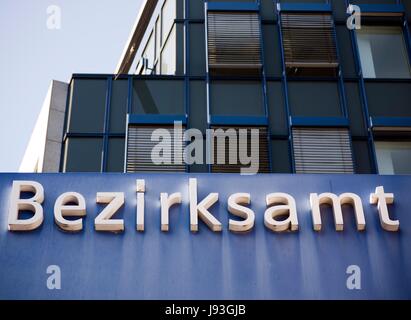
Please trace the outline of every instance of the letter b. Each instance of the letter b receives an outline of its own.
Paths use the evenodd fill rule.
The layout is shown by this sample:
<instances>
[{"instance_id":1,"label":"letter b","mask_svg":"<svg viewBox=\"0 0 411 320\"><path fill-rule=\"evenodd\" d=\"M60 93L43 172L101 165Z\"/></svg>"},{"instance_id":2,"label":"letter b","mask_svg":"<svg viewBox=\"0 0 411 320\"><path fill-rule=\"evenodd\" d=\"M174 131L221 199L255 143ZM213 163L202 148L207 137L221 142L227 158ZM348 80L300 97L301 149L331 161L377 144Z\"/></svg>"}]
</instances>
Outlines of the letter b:
<instances>
[{"instance_id":1,"label":"letter b","mask_svg":"<svg viewBox=\"0 0 411 320\"><path fill-rule=\"evenodd\" d=\"M32 181L13 181L12 192L11 191L8 221L8 229L11 231L30 231L39 227L43 221L43 209L41 205L44 200L44 189L40 183ZM19 219L19 212L24 210L27 211L31 211L35 214L30 219ZM32 198L25 199L21 199L21 192L30 192L35 194Z\"/></svg>"}]
</instances>

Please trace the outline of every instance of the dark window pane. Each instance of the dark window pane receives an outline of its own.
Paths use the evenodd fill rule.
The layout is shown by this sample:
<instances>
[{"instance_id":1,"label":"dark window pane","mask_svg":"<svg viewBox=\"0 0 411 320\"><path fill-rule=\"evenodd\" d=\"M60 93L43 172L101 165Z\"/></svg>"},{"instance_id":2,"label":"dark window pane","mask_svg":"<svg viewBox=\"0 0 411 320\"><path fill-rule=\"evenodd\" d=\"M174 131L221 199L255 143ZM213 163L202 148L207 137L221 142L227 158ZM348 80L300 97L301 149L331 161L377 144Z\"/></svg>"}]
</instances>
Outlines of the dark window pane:
<instances>
[{"instance_id":1,"label":"dark window pane","mask_svg":"<svg viewBox=\"0 0 411 320\"><path fill-rule=\"evenodd\" d=\"M101 163L103 144L103 140L100 138L68 138L66 142L65 151L65 157L64 172L101 172Z\"/></svg>"},{"instance_id":2,"label":"dark window pane","mask_svg":"<svg viewBox=\"0 0 411 320\"><path fill-rule=\"evenodd\" d=\"M113 80L111 103L110 112L110 133L125 133L126 129L127 100L128 96L128 80Z\"/></svg>"},{"instance_id":3,"label":"dark window pane","mask_svg":"<svg viewBox=\"0 0 411 320\"><path fill-rule=\"evenodd\" d=\"M240 116L253 115L264 115L264 111L262 97L262 86L260 82L252 81L213 81L211 84L211 113L214 115L236 115Z\"/></svg>"},{"instance_id":4,"label":"dark window pane","mask_svg":"<svg viewBox=\"0 0 411 320\"><path fill-rule=\"evenodd\" d=\"M69 114L68 124L69 132L76 133L101 133L104 129L104 120L106 101L107 83L106 79L99 80L91 79L74 79L72 83L72 96Z\"/></svg>"},{"instance_id":5,"label":"dark window pane","mask_svg":"<svg viewBox=\"0 0 411 320\"><path fill-rule=\"evenodd\" d=\"M109 141L108 147L107 168L107 172L124 172L124 165L125 143L125 139L123 138L110 138Z\"/></svg>"},{"instance_id":6,"label":"dark window pane","mask_svg":"<svg viewBox=\"0 0 411 320\"><path fill-rule=\"evenodd\" d=\"M335 117L342 116L339 98L339 91L337 82L314 82L290 81L288 84L290 105L292 116L321 117Z\"/></svg>"},{"instance_id":7,"label":"dark window pane","mask_svg":"<svg viewBox=\"0 0 411 320\"><path fill-rule=\"evenodd\" d=\"M133 114L184 114L184 82L179 80L135 80L133 87Z\"/></svg>"}]
</instances>

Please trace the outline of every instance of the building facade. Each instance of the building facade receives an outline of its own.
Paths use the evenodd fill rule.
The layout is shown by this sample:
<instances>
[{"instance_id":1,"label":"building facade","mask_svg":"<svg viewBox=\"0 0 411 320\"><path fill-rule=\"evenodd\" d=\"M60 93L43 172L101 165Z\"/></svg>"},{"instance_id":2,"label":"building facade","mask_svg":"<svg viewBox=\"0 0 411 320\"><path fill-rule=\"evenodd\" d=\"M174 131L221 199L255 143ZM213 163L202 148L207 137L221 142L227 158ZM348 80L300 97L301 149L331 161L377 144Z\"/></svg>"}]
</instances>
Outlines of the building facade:
<instances>
[{"instance_id":1,"label":"building facade","mask_svg":"<svg viewBox=\"0 0 411 320\"><path fill-rule=\"evenodd\" d=\"M227 161L231 153L242 149L227 152L224 161L214 155L212 163L207 162L207 148L217 152L215 140L225 133L212 133L207 142L207 129L258 130L258 173L354 173L411 174L411 108L410 33L411 5L408 1L386 0L340 1L275 1L271 0L249 1L147 0L143 5L114 74L74 74L69 84L64 120L58 120L63 128L60 154L53 153L55 163L52 171L67 172L147 172L155 171L192 172L240 172L241 164ZM153 130L160 128L171 129L177 120L184 130L194 128L199 130L204 140L203 161L188 165L172 163L160 165L152 163L151 152L156 142L150 140ZM360 29L347 28L347 19L353 16L346 11L350 4L358 6L361 11ZM246 150L252 152L249 134ZM172 134L171 145L178 139L184 139Z\"/></svg>"},{"instance_id":2,"label":"building facade","mask_svg":"<svg viewBox=\"0 0 411 320\"><path fill-rule=\"evenodd\" d=\"M272 1L145 0L114 74L74 74L69 84L53 81L21 167L24 172L55 172L59 174L6 173L0 174L0 270L0 298L15 299L363 299L411 299L411 223L409 191L411 187L411 94L410 43L411 1L383 0L352 0L353 15L347 13L349 1ZM62 290L49 289L52 270L60 270ZM214 173L241 173L256 161L258 175L245 176ZM201 155L195 163L183 161L192 150Z\"/></svg>"}]
</instances>

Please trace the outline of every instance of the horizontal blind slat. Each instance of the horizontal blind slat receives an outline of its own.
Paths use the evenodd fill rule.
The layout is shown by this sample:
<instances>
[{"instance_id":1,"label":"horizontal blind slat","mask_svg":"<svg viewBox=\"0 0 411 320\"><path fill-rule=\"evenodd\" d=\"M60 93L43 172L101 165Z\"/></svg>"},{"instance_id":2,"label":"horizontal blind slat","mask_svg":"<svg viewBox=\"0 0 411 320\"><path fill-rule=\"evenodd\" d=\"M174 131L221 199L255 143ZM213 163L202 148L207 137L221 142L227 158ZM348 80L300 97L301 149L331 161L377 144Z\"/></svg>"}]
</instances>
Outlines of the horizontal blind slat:
<instances>
[{"instance_id":1,"label":"horizontal blind slat","mask_svg":"<svg viewBox=\"0 0 411 320\"><path fill-rule=\"evenodd\" d=\"M335 42L335 30L331 14L317 13L281 13L281 25L283 37L283 42L285 63L287 67L298 68L335 68L339 65L337 56L337 52Z\"/></svg>"},{"instance_id":2,"label":"horizontal blind slat","mask_svg":"<svg viewBox=\"0 0 411 320\"><path fill-rule=\"evenodd\" d=\"M294 158L296 173L354 173L353 157L351 147L349 131L344 128L293 128L292 131L293 136Z\"/></svg>"},{"instance_id":3,"label":"horizontal blind slat","mask_svg":"<svg viewBox=\"0 0 411 320\"><path fill-rule=\"evenodd\" d=\"M268 145L268 132L266 127L241 127L213 126L212 129L216 130L221 129L225 131L229 129L234 129L237 143L236 145L230 148L229 139L224 132L214 131L212 135L214 146L214 163L211 167L211 171L214 173L240 173L242 168L246 168L250 165L244 165L240 163L239 152L247 152L248 157L254 154L258 154L258 159L251 159L254 163L258 161L259 165L258 173L269 173L270 171ZM258 144L259 145L251 144L251 129L259 129ZM241 128L247 130L247 143L240 143L239 138L242 135L238 132ZM237 163L231 164L229 163L230 159L230 155L235 157L237 159ZM217 139L225 137L225 143L222 145L219 144Z\"/></svg>"},{"instance_id":4,"label":"horizontal blind slat","mask_svg":"<svg viewBox=\"0 0 411 320\"><path fill-rule=\"evenodd\" d=\"M174 126L164 126L160 128L157 126L142 126L130 125L128 129L127 140L126 165L126 172L185 172L186 168L185 164L176 164L172 163L162 164L156 164L153 162L151 154L153 149L159 142L157 141L151 141L153 132L158 129L165 129L169 131L170 135L171 151L163 154L165 157L170 156L171 160L174 161L173 157L174 155ZM184 146L183 141L183 136L181 136L181 145ZM184 127L181 132L184 134Z\"/></svg>"},{"instance_id":5,"label":"horizontal blind slat","mask_svg":"<svg viewBox=\"0 0 411 320\"><path fill-rule=\"evenodd\" d=\"M208 62L210 70L229 69L242 69L247 70L256 69L260 69L262 65L261 54L261 34L259 18L257 13L251 12L211 12L207 13L208 53Z\"/></svg>"}]
</instances>

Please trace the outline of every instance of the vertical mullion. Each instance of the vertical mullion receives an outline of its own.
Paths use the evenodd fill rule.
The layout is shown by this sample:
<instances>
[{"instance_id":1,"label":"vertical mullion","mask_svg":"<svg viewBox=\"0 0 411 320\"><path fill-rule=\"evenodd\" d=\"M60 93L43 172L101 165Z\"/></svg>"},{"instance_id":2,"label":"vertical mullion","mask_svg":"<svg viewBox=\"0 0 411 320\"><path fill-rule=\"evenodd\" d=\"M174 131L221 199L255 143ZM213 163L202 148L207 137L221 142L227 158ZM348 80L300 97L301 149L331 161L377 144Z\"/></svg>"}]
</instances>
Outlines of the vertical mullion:
<instances>
[{"instance_id":1,"label":"vertical mullion","mask_svg":"<svg viewBox=\"0 0 411 320\"><path fill-rule=\"evenodd\" d=\"M212 143L210 138L212 138L210 134L209 134L211 114L210 104L211 100L210 95L210 78L209 71L208 40L208 12L207 1L205 1L204 6L204 10L205 18L204 22L205 28L205 35L206 57L206 94L207 116L207 124L206 143L208 144L208 148L206 148L206 155L208 166L207 164L209 174L211 171L211 165L212 161L211 156L212 150L211 152ZM207 153L208 149L209 153Z\"/></svg>"},{"instance_id":2,"label":"vertical mullion","mask_svg":"<svg viewBox=\"0 0 411 320\"><path fill-rule=\"evenodd\" d=\"M268 101L267 92L267 84L265 68L264 45L263 27L262 23L261 12L261 0L258 0L259 10L260 8L258 15L259 19L260 35L260 50L262 66L261 68L262 84L263 105L264 105L265 116L267 120L267 133L266 137L268 145L267 148L268 155L268 159L269 163L268 164L270 172L272 173L272 157L271 138L270 140L271 135L271 131L269 113Z\"/></svg>"},{"instance_id":3,"label":"vertical mullion","mask_svg":"<svg viewBox=\"0 0 411 320\"><path fill-rule=\"evenodd\" d=\"M190 0L184 0L184 19L185 41L185 60L184 58L185 64L184 71L185 93L185 109L186 125L186 129L191 129L190 122L190 78L189 80L190 72L190 32L189 27L190 29L189 18L189 4ZM188 141L185 141L183 134L183 146L188 146ZM190 167L186 162L186 172L190 172ZM183 152L183 160L184 158L184 150Z\"/></svg>"},{"instance_id":4,"label":"vertical mullion","mask_svg":"<svg viewBox=\"0 0 411 320\"><path fill-rule=\"evenodd\" d=\"M337 33L337 28L335 23L335 19L334 10L332 12L332 17L334 33L334 42L336 47L336 51L338 62L338 78L339 94L341 110L343 115L347 120L350 124L348 109L347 104L347 100L345 88L345 84L343 74L343 69L341 63L341 59L338 42ZM349 136L351 153L353 165L353 169L357 167L355 158L353 157L354 153L352 140L351 129L351 124L348 133L349 131Z\"/></svg>"},{"instance_id":5,"label":"vertical mullion","mask_svg":"<svg viewBox=\"0 0 411 320\"><path fill-rule=\"evenodd\" d=\"M282 26L281 11L277 10L277 23L279 35L280 48L282 65L282 85L283 89L284 101L286 109L287 120L288 134L288 140L289 158L291 161L291 167L292 173L295 173L295 163L293 149L293 138L291 124L291 115L289 102L288 89L288 85L286 72L285 57L283 42ZM280 4L279 0L277 0L277 9Z\"/></svg>"},{"instance_id":6,"label":"vertical mullion","mask_svg":"<svg viewBox=\"0 0 411 320\"><path fill-rule=\"evenodd\" d=\"M102 155L101 168L101 172L106 172L107 170L108 147L108 138L109 134L110 116L111 100L112 90L112 80L113 82L112 76L108 76L110 77L107 77L107 82L106 101L105 108L103 136L103 148Z\"/></svg>"},{"instance_id":7,"label":"vertical mullion","mask_svg":"<svg viewBox=\"0 0 411 320\"><path fill-rule=\"evenodd\" d=\"M128 90L127 107L127 113L130 114L132 113L133 95L133 77L134 76L130 75L128 77Z\"/></svg>"},{"instance_id":8,"label":"vertical mullion","mask_svg":"<svg viewBox=\"0 0 411 320\"><path fill-rule=\"evenodd\" d=\"M361 64L359 51L356 33L354 30L349 30L353 49L354 53L354 58L356 66L357 75L359 79L360 93L363 108L363 112L364 122L367 132L367 136L368 148L370 153L371 159L371 165L373 173L377 173L378 175L378 170L376 156L374 141L373 133L371 128L371 124L368 105L368 100L366 94L365 83ZM347 8L349 4L349 0L345 0L346 3Z\"/></svg>"}]
</instances>

